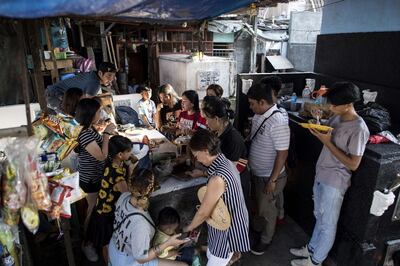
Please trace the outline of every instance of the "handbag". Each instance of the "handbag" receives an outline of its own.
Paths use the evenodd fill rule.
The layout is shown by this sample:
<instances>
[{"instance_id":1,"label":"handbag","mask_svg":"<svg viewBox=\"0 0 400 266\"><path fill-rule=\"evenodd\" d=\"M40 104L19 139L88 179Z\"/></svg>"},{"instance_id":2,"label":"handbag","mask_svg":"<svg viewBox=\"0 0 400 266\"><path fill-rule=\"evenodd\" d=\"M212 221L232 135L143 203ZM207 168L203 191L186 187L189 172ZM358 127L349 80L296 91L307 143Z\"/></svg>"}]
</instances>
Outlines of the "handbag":
<instances>
[{"instance_id":1,"label":"handbag","mask_svg":"<svg viewBox=\"0 0 400 266\"><path fill-rule=\"evenodd\" d=\"M257 130L252 137L249 138L245 140L245 144L247 149L248 154L249 154L252 141L256 136L257 135L259 131L267 120L276 113L281 113L281 111L277 110L275 110L271 115L265 118Z\"/></svg>"},{"instance_id":2,"label":"handbag","mask_svg":"<svg viewBox=\"0 0 400 266\"><path fill-rule=\"evenodd\" d=\"M228 209L222 198L220 198L217 203L212 212L210 216L206 221L209 225L218 230L224 231L228 229L231 225L231 217ZM198 191L197 196L198 194L199 201L202 202L206 192L207 188L206 186L202 186Z\"/></svg>"}]
</instances>

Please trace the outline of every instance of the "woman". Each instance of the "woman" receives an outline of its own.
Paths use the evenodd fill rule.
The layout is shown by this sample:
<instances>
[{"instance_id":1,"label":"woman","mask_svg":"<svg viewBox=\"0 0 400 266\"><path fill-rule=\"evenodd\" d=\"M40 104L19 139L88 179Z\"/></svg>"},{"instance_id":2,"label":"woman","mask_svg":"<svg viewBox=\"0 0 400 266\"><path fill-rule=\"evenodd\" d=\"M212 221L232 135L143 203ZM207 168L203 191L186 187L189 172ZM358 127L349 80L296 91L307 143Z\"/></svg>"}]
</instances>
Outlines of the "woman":
<instances>
[{"instance_id":1,"label":"woman","mask_svg":"<svg viewBox=\"0 0 400 266\"><path fill-rule=\"evenodd\" d=\"M182 98L182 111L179 117L177 126L178 130L176 135L185 134L185 135L190 134L195 131L199 128L206 128L206 121L201 115L199 104L199 98L197 92L193 90L188 90L183 93Z\"/></svg>"},{"instance_id":2,"label":"woman","mask_svg":"<svg viewBox=\"0 0 400 266\"><path fill-rule=\"evenodd\" d=\"M76 111L77 106L80 100L83 96L83 91L79 88L69 88L64 94L63 99L61 105L61 110L63 113L72 117L75 117Z\"/></svg>"},{"instance_id":3,"label":"woman","mask_svg":"<svg viewBox=\"0 0 400 266\"><path fill-rule=\"evenodd\" d=\"M169 126L168 123L175 124L176 120L179 116L181 111L181 102L180 98L173 88L170 84L166 84L161 86L159 92L159 98L161 102L157 106L157 127L159 130L163 126Z\"/></svg>"},{"instance_id":4,"label":"woman","mask_svg":"<svg viewBox=\"0 0 400 266\"><path fill-rule=\"evenodd\" d=\"M206 90L206 95L209 96L215 96L219 98L221 98L223 94L223 89L220 85L216 84L212 84L208 86Z\"/></svg>"},{"instance_id":5,"label":"woman","mask_svg":"<svg viewBox=\"0 0 400 266\"><path fill-rule=\"evenodd\" d=\"M190 140L189 145L191 151L193 155L199 162L208 167L207 174L208 178L207 189L201 204L192 221L183 231L188 232L193 230L199 226L210 217L220 197L227 207L231 217L231 224L229 228L224 231L214 228L208 224L208 246L207 253L208 261L207 266L219 266L228 265L234 252L246 252L250 250L249 235L248 237L249 222L248 213L244 202L244 198L239 179L238 172L235 168L235 165L230 161L220 152L219 145L219 140L210 131L199 129Z\"/></svg>"},{"instance_id":6,"label":"woman","mask_svg":"<svg viewBox=\"0 0 400 266\"><path fill-rule=\"evenodd\" d=\"M155 233L155 225L147 210L149 206L149 197L154 189L154 175L150 170L142 169L129 180L128 185L130 191L122 194L116 204L116 208L114 224L114 231L109 246L109 257L112 266L134 266L138 265L149 266L182 266L187 264L180 262L157 258L158 255L162 254L165 249L171 246L175 247L187 242L189 240L178 240L180 234L174 235L162 244L151 247L151 241Z\"/></svg>"},{"instance_id":7,"label":"woman","mask_svg":"<svg viewBox=\"0 0 400 266\"><path fill-rule=\"evenodd\" d=\"M99 121L100 117L101 105L97 100L90 98L86 98L79 101L76 110L76 119L83 127L78 139L78 145L77 149L78 155L78 166L80 182L80 186L87 194L86 198L88 205L84 226L85 235L86 233L88 224L93 208L95 205L98 192L100 188L100 183L103 173L104 163L108 155L109 138L116 128L114 124L108 124L103 133L103 136L99 134L93 126ZM92 244L90 243L84 243L82 248L89 261L98 261L98 256Z\"/></svg>"}]
</instances>

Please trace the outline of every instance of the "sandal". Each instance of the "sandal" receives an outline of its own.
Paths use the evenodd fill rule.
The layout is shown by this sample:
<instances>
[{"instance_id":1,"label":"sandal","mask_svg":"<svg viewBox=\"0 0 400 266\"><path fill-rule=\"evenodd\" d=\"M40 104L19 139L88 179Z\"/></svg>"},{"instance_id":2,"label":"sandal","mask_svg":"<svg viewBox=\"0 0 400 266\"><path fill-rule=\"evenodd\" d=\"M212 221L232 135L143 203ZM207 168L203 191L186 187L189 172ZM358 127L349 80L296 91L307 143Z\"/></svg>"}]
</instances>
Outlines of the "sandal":
<instances>
[{"instance_id":1,"label":"sandal","mask_svg":"<svg viewBox=\"0 0 400 266\"><path fill-rule=\"evenodd\" d=\"M230 266L234 264L240 260L242 256L240 252L235 252L232 257L228 264L226 265Z\"/></svg>"}]
</instances>

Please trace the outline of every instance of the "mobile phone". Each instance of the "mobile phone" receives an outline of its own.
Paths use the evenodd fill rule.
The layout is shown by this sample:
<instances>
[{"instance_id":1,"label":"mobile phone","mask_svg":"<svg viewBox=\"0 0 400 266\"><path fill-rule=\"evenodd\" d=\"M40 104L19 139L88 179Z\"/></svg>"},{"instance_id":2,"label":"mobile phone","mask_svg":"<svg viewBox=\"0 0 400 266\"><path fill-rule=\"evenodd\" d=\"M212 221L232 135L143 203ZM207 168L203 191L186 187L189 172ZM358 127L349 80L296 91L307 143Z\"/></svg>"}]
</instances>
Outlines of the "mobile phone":
<instances>
[{"instance_id":1,"label":"mobile phone","mask_svg":"<svg viewBox=\"0 0 400 266\"><path fill-rule=\"evenodd\" d=\"M176 239L182 240L187 239L189 236L189 232L184 232L186 233L181 233L181 235Z\"/></svg>"}]
</instances>

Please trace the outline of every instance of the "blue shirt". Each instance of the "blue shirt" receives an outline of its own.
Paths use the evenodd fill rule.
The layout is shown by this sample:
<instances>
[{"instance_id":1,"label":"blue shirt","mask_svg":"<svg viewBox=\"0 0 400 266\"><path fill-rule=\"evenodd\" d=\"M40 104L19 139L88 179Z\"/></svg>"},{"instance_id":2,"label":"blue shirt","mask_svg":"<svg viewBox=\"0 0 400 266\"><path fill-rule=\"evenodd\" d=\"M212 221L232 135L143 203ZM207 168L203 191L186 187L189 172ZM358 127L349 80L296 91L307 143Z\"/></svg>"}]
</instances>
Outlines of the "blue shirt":
<instances>
[{"instance_id":1,"label":"blue shirt","mask_svg":"<svg viewBox=\"0 0 400 266\"><path fill-rule=\"evenodd\" d=\"M100 79L98 76L96 71L92 71L90 72L85 72L59 82L53 85L48 86L47 89L50 95L63 95L68 89L73 88L79 88L86 94L93 96L97 95L97 94L100 89Z\"/></svg>"}]
</instances>

